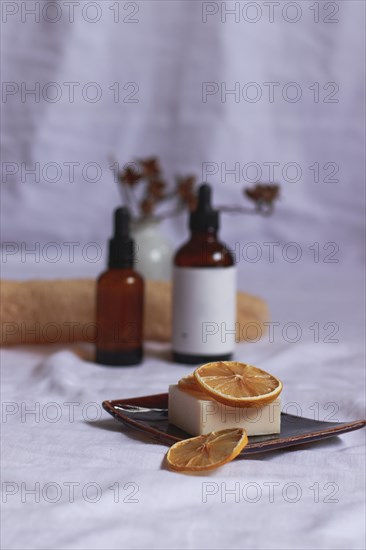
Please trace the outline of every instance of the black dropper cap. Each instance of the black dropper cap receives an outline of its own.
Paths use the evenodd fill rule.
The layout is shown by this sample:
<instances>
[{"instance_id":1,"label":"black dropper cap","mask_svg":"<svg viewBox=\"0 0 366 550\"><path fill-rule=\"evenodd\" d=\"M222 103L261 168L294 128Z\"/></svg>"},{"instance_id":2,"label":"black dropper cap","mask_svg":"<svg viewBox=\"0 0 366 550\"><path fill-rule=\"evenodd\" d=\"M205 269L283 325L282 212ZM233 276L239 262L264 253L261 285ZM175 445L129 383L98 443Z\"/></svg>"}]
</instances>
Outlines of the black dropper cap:
<instances>
[{"instance_id":1,"label":"black dropper cap","mask_svg":"<svg viewBox=\"0 0 366 550\"><path fill-rule=\"evenodd\" d=\"M108 267L114 269L132 268L134 263L134 242L131 238L129 232L130 216L128 208L124 207L120 207L115 210L114 215L114 234L113 238L109 240L109 258Z\"/></svg>"},{"instance_id":2,"label":"black dropper cap","mask_svg":"<svg viewBox=\"0 0 366 550\"><path fill-rule=\"evenodd\" d=\"M189 226L192 231L217 231L219 227L219 211L212 209L211 198L211 186L207 184L203 184L199 186L198 197L198 203L196 209L190 215L190 219Z\"/></svg>"}]
</instances>

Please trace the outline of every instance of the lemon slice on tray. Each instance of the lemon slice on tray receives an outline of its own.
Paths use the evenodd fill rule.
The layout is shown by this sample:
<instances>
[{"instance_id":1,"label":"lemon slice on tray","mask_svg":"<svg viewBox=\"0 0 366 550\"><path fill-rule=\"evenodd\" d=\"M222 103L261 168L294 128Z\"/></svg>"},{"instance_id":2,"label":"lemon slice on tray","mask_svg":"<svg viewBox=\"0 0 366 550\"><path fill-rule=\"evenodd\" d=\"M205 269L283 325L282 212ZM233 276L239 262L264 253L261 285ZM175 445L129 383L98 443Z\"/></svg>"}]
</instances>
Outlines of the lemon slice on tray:
<instances>
[{"instance_id":1,"label":"lemon slice on tray","mask_svg":"<svg viewBox=\"0 0 366 550\"><path fill-rule=\"evenodd\" d=\"M232 361L221 361L217 362L208 363L197 368L194 372L195 379L202 391L217 401L229 406L238 407L261 407L274 401L282 391L282 382L272 375L256 367L243 363Z\"/></svg>"},{"instance_id":2,"label":"lemon slice on tray","mask_svg":"<svg viewBox=\"0 0 366 550\"><path fill-rule=\"evenodd\" d=\"M229 462L239 455L248 442L248 438L245 430L240 427L235 429L227 429L196 437L177 442L170 448L166 456L168 465L171 470L182 472L196 472L212 470Z\"/></svg>"}]
</instances>

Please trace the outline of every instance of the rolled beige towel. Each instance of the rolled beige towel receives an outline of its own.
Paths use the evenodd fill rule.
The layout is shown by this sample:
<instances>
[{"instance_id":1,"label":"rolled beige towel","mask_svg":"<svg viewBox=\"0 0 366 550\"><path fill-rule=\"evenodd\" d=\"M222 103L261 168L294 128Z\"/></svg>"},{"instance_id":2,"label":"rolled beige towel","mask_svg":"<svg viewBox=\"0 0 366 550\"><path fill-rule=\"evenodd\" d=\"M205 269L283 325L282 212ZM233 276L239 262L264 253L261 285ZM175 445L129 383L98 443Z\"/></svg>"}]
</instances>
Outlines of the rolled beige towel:
<instances>
[{"instance_id":1,"label":"rolled beige towel","mask_svg":"<svg viewBox=\"0 0 366 550\"><path fill-rule=\"evenodd\" d=\"M66 280L38 280L21 282L5 280L0 281L0 316L1 332L0 345L5 346L21 344L69 343L81 341L94 342L96 333L95 312L96 280L92 279L68 279ZM171 339L171 283L161 281L145 281L145 306L144 333L145 339L166 342ZM256 341L264 331L263 323L268 320L268 311L266 303L260 298L238 291L237 302L237 339Z\"/></svg>"}]
</instances>

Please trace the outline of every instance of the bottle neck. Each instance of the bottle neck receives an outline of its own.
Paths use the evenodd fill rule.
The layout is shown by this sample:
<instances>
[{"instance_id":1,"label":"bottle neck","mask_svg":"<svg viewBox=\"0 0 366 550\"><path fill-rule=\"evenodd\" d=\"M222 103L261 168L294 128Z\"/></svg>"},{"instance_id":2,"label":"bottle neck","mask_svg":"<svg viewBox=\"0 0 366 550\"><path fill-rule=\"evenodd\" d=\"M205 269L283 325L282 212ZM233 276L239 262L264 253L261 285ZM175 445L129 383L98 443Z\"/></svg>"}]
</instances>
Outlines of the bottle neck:
<instances>
[{"instance_id":1,"label":"bottle neck","mask_svg":"<svg viewBox=\"0 0 366 550\"><path fill-rule=\"evenodd\" d=\"M133 267L134 263L134 254L135 250L133 241L130 239L124 240L116 238L112 238L109 242L109 248L108 269L129 269Z\"/></svg>"}]
</instances>

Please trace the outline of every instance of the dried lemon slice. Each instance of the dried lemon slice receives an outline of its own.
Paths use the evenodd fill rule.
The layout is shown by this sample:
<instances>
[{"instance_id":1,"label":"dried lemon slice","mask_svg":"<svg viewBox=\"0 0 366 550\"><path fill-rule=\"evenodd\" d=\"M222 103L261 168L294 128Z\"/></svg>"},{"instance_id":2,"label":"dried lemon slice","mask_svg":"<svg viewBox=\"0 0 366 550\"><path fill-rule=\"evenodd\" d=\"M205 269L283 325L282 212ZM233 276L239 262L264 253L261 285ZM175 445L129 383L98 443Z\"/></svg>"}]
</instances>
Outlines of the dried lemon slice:
<instances>
[{"instance_id":1,"label":"dried lemon slice","mask_svg":"<svg viewBox=\"0 0 366 550\"><path fill-rule=\"evenodd\" d=\"M196 380L194 374L191 374L184 377L178 381L178 384L179 388L185 391L198 393L203 394L202 389Z\"/></svg>"},{"instance_id":2,"label":"dried lemon slice","mask_svg":"<svg viewBox=\"0 0 366 550\"><path fill-rule=\"evenodd\" d=\"M201 392L200 387L197 382L194 376L194 374L190 374L178 380L178 385L183 389L197 389Z\"/></svg>"},{"instance_id":3,"label":"dried lemon slice","mask_svg":"<svg viewBox=\"0 0 366 550\"><path fill-rule=\"evenodd\" d=\"M243 363L232 361L223 361L208 363L197 368L194 373L195 379L203 391L215 400L227 405L235 407L261 407L275 400L282 391L282 382L270 374L256 367Z\"/></svg>"},{"instance_id":4,"label":"dried lemon slice","mask_svg":"<svg viewBox=\"0 0 366 550\"><path fill-rule=\"evenodd\" d=\"M169 468L175 471L188 472L194 472L212 470L234 459L248 443L248 438L245 430L240 428L235 429L227 429L196 437L177 442L170 448L167 454L167 461Z\"/></svg>"}]
</instances>

